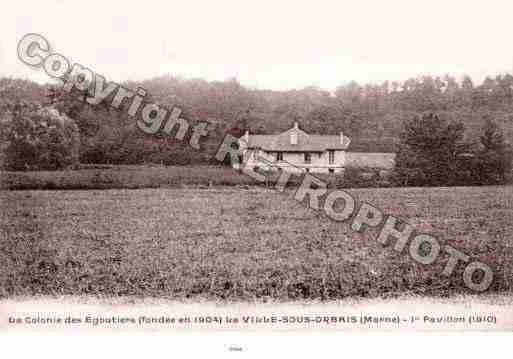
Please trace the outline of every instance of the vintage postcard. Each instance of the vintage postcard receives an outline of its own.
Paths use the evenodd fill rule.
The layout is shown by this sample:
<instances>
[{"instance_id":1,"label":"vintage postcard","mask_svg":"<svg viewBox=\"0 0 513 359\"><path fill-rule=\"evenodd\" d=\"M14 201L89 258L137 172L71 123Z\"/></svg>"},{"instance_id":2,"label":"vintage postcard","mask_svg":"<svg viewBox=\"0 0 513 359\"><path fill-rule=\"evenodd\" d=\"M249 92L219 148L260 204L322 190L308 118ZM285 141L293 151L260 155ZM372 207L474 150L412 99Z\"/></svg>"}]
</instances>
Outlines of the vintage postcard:
<instances>
[{"instance_id":1,"label":"vintage postcard","mask_svg":"<svg viewBox=\"0 0 513 359\"><path fill-rule=\"evenodd\" d=\"M0 75L0 331L5 332L59 331L70 332L155 331L173 333L194 332L327 332L512 331L513 325L513 69L511 4L495 1L478 4L460 1L312 1L225 1L75 2L59 0L20 1L7 5L1 10Z\"/></svg>"}]
</instances>

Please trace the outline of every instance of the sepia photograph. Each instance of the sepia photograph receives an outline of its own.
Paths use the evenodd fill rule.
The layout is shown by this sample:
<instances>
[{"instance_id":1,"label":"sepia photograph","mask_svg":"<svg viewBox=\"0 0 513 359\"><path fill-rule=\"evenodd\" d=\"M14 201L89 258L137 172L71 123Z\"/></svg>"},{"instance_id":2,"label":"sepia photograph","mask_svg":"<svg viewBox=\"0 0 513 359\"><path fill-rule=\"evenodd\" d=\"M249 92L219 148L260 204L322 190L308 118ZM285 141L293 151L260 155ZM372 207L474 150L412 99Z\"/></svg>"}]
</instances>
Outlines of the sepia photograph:
<instances>
[{"instance_id":1,"label":"sepia photograph","mask_svg":"<svg viewBox=\"0 0 513 359\"><path fill-rule=\"evenodd\" d=\"M0 332L25 333L36 331L81 332L260 332L336 333L389 331L396 332L511 332L513 326L513 62L511 4L507 2L421 1L174 1L124 2L47 0L43 2L22 0L2 5L0 53ZM240 344L224 345L225 353L249 350Z\"/></svg>"}]
</instances>

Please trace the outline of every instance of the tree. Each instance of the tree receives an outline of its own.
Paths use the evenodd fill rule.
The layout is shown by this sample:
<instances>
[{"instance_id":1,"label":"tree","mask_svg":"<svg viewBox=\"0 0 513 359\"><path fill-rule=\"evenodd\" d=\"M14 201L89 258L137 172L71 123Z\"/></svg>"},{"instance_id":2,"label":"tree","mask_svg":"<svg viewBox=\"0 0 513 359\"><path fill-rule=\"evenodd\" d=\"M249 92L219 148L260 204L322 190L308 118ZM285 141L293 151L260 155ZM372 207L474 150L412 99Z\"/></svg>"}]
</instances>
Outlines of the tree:
<instances>
[{"instance_id":1,"label":"tree","mask_svg":"<svg viewBox=\"0 0 513 359\"><path fill-rule=\"evenodd\" d=\"M480 138L482 149L478 154L477 161L477 175L479 183L491 185L492 184L501 184L505 182L509 173L511 170L511 156L504 139L503 133L495 121L487 119L483 128L483 133Z\"/></svg>"},{"instance_id":2,"label":"tree","mask_svg":"<svg viewBox=\"0 0 513 359\"><path fill-rule=\"evenodd\" d=\"M465 145L462 141L464 128L461 123L449 120L439 115L432 113L427 113L421 116L417 116L406 123L403 131L400 136L399 148L396 159L395 174L396 179L401 185L432 186L450 185L457 182L457 159L459 154L465 151Z\"/></svg>"},{"instance_id":3,"label":"tree","mask_svg":"<svg viewBox=\"0 0 513 359\"><path fill-rule=\"evenodd\" d=\"M324 105L322 106L317 106L305 116L306 130L312 133L321 134L333 134L344 130L346 120L346 116L341 107L337 106L330 106Z\"/></svg>"},{"instance_id":4,"label":"tree","mask_svg":"<svg viewBox=\"0 0 513 359\"><path fill-rule=\"evenodd\" d=\"M2 167L8 170L20 171L33 170L54 170L63 169L78 163L80 140L78 127L68 116L59 113L56 109L20 102L14 106L10 112L4 113L1 120L2 124L0 136L3 144L2 149Z\"/></svg>"}]
</instances>

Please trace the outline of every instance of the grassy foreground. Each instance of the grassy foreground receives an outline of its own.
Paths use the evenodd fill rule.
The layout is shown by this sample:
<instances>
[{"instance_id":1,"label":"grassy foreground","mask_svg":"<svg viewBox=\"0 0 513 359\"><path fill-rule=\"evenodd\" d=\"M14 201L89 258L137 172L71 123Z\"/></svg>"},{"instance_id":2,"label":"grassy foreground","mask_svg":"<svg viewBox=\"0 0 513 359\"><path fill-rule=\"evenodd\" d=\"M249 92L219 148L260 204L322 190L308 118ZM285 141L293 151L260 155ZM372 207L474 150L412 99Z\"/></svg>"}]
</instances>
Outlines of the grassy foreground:
<instances>
[{"instance_id":1,"label":"grassy foreground","mask_svg":"<svg viewBox=\"0 0 513 359\"><path fill-rule=\"evenodd\" d=\"M166 189L79 191L0 191L0 297L44 295L145 296L176 299L266 300L329 300L349 297L378 297L411 294L445 296L466 293L460 267L449 279L440 275L448 257L442 256L432 265L418 265L409 258L377 243L368 233L355 234L347 225L333 222L306 209L291 198L292 193L282 194L263 189L212 188L208 189ZM495 268L495 278L489 292L511 292L513 281L513 192L511 187L397 188L351 190L356 196L406 220L421 231L437 235L442 244L448 244Z\"/></svg>"},{"instance_id":2,"label":"grassy foreground","mask_svg":"<svg viewBox=\"0 0 513 359\"><path fill-rule=\"evenodd\" d=\"M195 188L219 186L266 186L267 182L260 182L245 174L226 166L190 166L126 165L81 165L80 169L55 171L40 171L16 172L0 171L0 190L79 190L102 189L134 189L157 188ZM378 187L391 186L390 182L382 180L376 177L366 179L360 176L366 169L347 168L344 176L329 174L315 174L320 178L331 188L342 188ZM294 175L289 178L288 186L300 186L301 177ZM267 173L268 183L274 183L279 178L279 173ZM380 169L372 169L370 174L374 175L379 173Z\"/></svg>"},{"instance_id":3,"label":"grassy foreground","mask_svg":"<svg viewBox=\"0 0 513 359\"><path fill-rule=\"evenodd\" d=\"M100 165L73 170L18 172L0 172L0 189L7 190L78 190L101 189L129 189L152 188L180 188L188 186L221 186L252 185L257 183L252 178L225 166L196 166L186 167L160 166L118 165L114 166Z\"/></svg>"}]
</instances>

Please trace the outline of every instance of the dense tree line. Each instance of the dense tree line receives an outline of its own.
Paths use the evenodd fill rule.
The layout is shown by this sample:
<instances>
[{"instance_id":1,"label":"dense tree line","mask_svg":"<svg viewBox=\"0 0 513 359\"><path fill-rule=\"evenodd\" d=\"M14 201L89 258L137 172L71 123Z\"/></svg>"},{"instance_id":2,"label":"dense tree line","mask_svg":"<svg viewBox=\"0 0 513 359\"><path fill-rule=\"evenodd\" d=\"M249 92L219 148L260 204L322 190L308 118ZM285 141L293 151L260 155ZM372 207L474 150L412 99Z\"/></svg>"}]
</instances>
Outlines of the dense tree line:
<instances>
[{"instance_id":1,"label":"dense tree line","mask_svg":"<svg viewBox=\"0 0 513 359\"><path fill-rule=\"evenodd\" d=\"M507 183L511 171L512 157L504 138L501 130L493 120L487 119L482 131L482 134L477 142L464 141L464 126L461 122L454 120L449 117L427 112L420 116L416 116L406 123L400 137L394 172L396 184L404 186L436 186L480 184L490 185Z\"/></svg>"},{"instance_id":2,"label":"dense tree line","mask_svg":"<svg viewBox=\"0 0 513 359\"><path fill-rule=\"evenodd\" d=\"M483 128L489 119L502 131L506 147L513 132L513 76L506 74L487 78L477 86L467 75L460 79L449 76L437 77L425 76L404 81L362 85L352 81L331 92L315 87L285 91L262 90L244 87L235 80L209 82L197 79L186 80L168 75L140 82L128 82L122 85L134 89L141 86L148 91L151 100L168 107L179 106L183 111L182 116L191 122L215 119L216 127L202 143L204 151L193 151L184 143L163 135L149 136L140 132L126 113L103 104L92 107L73 93L69 94L51 86L41 86L29 81L5 78L0 79L0 116L5 116L6 108L21 100L55 108L75 121L80 133L80 161L84 163L142 163L185 164L208 163L226 133L241 135L247 128L253 133L275 133L289 128L294 121L299 121L302 128L312 133L331 134L343 131L352 139L351 151L396 152L401 148L401 134L406 124L425 113L435 113L444 118L461 123L465 129L457 133L465 143L482 144Z\"/></svg>"}]
</instances>

